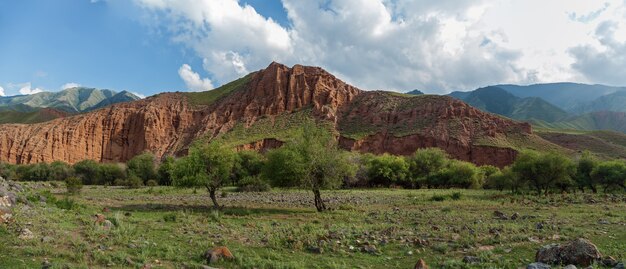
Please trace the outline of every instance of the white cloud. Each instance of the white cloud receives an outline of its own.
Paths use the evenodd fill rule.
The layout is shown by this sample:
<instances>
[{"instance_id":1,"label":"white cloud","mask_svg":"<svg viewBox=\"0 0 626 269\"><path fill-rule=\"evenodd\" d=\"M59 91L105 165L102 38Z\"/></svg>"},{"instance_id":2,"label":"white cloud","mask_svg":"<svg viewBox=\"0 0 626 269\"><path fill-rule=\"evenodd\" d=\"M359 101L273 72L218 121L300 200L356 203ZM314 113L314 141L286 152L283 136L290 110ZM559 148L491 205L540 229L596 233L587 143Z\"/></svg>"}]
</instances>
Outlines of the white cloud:
<instances>
[{"instance_id":1,"label":"white cloud","mask_svg":"<svg viewBox=\"0 0 626 269\"><path fill-rule=\"evenodd\" d=\"M71 83L67 83L63 85L62 84L62 89L64 90L77 87L80 87L81 85L77 83L69 82Z\"/></svg>"},{"instance_id":2,"label":"white cloud","mask_svg":"<svg viewBox=\"0 0 626 269\"><path fill-rule=\"evenodd\" d=\"M6 96L4 88L0 86L0 96Z\"/></svg>"},{"instance_id":3,"label":"white cloud","mask_svg":"<svg viewBox=\"0 0 626 269\"><path fill-rule=\"evenodd\" d=\"M405 90L418 88L431 92L472 89L490 84L571 81L626 84L626 80L617 77L626 64L621 48L620 37L626 37L626 26L618 23L609 34L611 39L602 36L596 29L605 21L623 22L625 18L625 1L556 0L552 1L534 0L521 1L505 0L486 0L468 1L446 0L437 1L423 0L281 0L289 18L289 26L284 27L256 12L253 7L235 0L136 0L139 4L152 12L155 18L173 34L173 40L184 44L195 51L203 61L203 67L218 83L225 83L250 71L262 68L274 60L290 65L298 63L321 66L358 87L369 89ZM603 73L609 67L615 68L613 74L595 75L591 72ZM598 63L602 58L606 68Z\"/></svg>"},{"instance_id":4,"label":"white cloud","mask_svg":"<svg viewBox=\"0 0 626 269\"><path fill-rule=\"evenodd\" d=\"M192 91L205 91L210 90L214 88L211 81L207 78L201 78L199 74L193 71L191 67L187 64L184 64L179 68L178 73L181 78L185 83L188 89Z\"/></svg>"},{"instance_id":5,"label":"white cloud","mask_svg":"<svg viewBox=\"0 0 626 269\"><path fill-rule=\"evenodd\" d=\"M40 88L32 88L32 86L30 82L28 82L20 85L19 93L23 95L30 95L43 92L44 90Z\"/></svg>"}]
</instances>

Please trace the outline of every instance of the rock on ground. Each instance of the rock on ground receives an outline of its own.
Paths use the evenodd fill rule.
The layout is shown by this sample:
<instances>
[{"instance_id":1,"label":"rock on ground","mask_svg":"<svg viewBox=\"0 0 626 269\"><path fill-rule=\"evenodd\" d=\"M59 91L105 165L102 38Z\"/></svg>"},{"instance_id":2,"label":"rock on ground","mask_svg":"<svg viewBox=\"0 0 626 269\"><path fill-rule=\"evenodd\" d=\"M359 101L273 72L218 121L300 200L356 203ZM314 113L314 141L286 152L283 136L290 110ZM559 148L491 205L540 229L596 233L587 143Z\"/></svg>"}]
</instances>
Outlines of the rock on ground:
<instances>
[{"instance_id":1,"label":"rock on ground","mask_svg":"<svg viewBox=\"0 0 626 269\"><path fill-rule=\"evenodd\" d=\"M534 262L536 263L532 263L527 266L526 269L550 269L551 267L547 264L539 262Z\"/></svg>"},{"instance_id":2,"label":"rock on ground","mask_svg":"<svg viewBox=\"0 0 626 269\"><path fill-rule=\"evenodd\" d=\"M549 264L570 264L580 266L588 266L601 259L602 258L601 254L595 245L586 239L579 238L564 245L554 244L546 245L539 249L536 255L536 261Z\"/></svg>"},{"instance_id":3,"label":"rock on ground","mask_svg":"<svg viewBox=\"0 0 626 269\"><path fill-rule=\"evenodd\" d=\"M414 267L414 269L429 269L429 267L423 259L422 259L418 260L418 261Z\"/></svg>"}]
</instances>

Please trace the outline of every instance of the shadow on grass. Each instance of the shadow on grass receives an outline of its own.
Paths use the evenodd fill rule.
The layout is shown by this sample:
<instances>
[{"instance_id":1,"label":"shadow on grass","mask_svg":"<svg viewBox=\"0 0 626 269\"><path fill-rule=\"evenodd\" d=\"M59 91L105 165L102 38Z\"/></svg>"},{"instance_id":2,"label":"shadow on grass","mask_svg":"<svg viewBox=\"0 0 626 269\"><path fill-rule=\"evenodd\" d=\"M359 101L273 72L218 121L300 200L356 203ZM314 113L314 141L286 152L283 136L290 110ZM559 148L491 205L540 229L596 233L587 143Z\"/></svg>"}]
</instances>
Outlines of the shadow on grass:
<instances>
[{"instance_id":1,"label":"shadow on grass","mask_svg":"<svg viewBox=\"0 0 626 269\"><path fill-rule=\"evenodd\" d=\"M164 204L131 204L118 207L113 207L110 209L114 210L134 212L161 212L184 211L190 211L196 213L209 213L215 210L214 206L204 205L186 205ZM259 208L237 207L223 207L218 210L224 215L237 216L264 215L297 214L308 214L315 213L314 209L309 210L305 209L294 209L272 208Z\"/></svg>"}]
</instances>

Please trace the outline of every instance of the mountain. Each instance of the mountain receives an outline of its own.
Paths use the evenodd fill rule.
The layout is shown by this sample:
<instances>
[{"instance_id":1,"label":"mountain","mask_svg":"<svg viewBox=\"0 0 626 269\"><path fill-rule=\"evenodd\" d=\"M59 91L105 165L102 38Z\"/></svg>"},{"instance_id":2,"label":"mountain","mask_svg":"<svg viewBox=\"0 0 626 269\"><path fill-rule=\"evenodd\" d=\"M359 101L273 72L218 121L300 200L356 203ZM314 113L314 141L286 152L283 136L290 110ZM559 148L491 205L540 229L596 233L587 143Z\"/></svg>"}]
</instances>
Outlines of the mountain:
<instances>
[{"instance_id":1,"label":"mountain","mask_svg":"<svg viewBox=\"0 0 626 269\"><path fill-rule=\"evenodd\" d=\"M8 111L32 112L36 111L40 108L51 108L70 113L77 113L89 111L115 103L138 100L138 97L128 92L123 92L117 93L113 91L105 89L99 89L79 87L75 87L58 92L45 92L29 95L22 95L6 97L0 97L0 110Z\"/></svg>"},{"instance_id":2,"label":"mountain","mask_svg":"<svg viewBox=\"0 0 626 269\"><path fill-rule=\"evenodd\" d=\"M566 150L533 134L530 125L486 113L448 96L424 95L413 96L381 91L366 92L347 84L320 68L296 65L291 68L273 62L268 67L213 90L199 93L164 93L141 100L117 104L87 113L36 124L25 125L7 124L0 127L0 161L15 163L29 163L59 160L73 163L87 158L105 162L125 161L142 152L149 151L159 157L184 154L191 143L198 139L217 139L240 149L264 149L276 147L293 138L294 130L305 121L314 120L335 133L341 147L350 150L376 153L411 154L418 148L439 146L455 158L480 164L507 165L513 161L519 149L527 147L542 149Z\"/></svg>"},{"instance_id":3,"label":"mountain","mask_svg":"<svg viewBox=\"0 0 626 269\"><path fill-rule=\"evenodd\" d=\"M566 112L540 98L534 97L520 98L506 91L499 87L491 86L489 87L481 88L474 91L470 92L461 99L467 103L482 110L515 119L524 120L535 119L548 122L552 122L569 116ZM455 94L458 98L464 95Z\"/></svg>"},{"instance_id":4,"label":"mountain","mask_svg":"<svg viewBox=\"0 0 626 269\"><path fill-rule=\"evenodd\" d=\"M626 112L626 91L618 91L613 93L602 96L595 99L577 106L572 109L573 112L582 114L592 112L605 111Z\"/></svg>"},{"instance_id":5,"label":"mountain","mask_svg":"<svg viewBox=\"0 0 626 269\"><path fill-rule=\"evenodd\" d=\"M547 84L537 84L525 86L513 85L494 85L505 90L516 96L523 98L528 97L538 97L568 112L578 112L580 107L584 107L598 98L618 92L622 92L626 91L626 87L616 87L601 85L592 85L573 83L551 83ZM607 107L597 107L595 111L612 110ZM622 103L622 109L626 109L626 103Z\"/></svg>"},{"instance_id":6,"label":"mountain","mask_svg":"<svg viewBox=\"0 0 626 269\"><path fill-rule=\"evenodd\" d=\"M416 89L411 91L405 93L405 94L414 95L421 95L425 94L421 91Z\"/></svg>"},{"instance_id":7,"label":"mountain","mask_svg":"<svg viewBox=\"0 0 626 269\"><path fill-rule=\"evenodd\" d=\"M560 121L555 122L535 121L530 121L535 125L539 127L556 129L567 130L609 130L626 133L626 112L601 111L603 112L593 112L581 115L569 117Z\"/></svg>"}]
</instances>

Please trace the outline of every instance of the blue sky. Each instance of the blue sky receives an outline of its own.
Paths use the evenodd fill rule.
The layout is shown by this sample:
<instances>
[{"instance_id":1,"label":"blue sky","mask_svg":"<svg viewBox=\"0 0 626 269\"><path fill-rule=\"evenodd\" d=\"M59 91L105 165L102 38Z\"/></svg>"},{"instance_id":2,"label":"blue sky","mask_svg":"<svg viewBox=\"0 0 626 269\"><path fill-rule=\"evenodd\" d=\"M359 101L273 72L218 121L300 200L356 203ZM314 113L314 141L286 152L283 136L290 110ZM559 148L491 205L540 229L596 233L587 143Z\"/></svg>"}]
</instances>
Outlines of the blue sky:
<instances>
[{"instance_id":1,"label":"blue sky","mask_svg":"<svg viewBox=\"0 0 626 269\"><path fill-rule=\"evenodd\" d=\"M361 88L403 91L418 89L433 93L442 93L500 83L531 83L565 81L626 85L626 24L626 1L557 0L548 2L538 0L520 1L479 0L475 1L376 0L109 0L0 0L0 94L11 95L41 91L57 91L67 84L130 91L146 95L175 90L208 90L276 61L291 65L298 63L323 67L344 80Z\"/></svg>"}]
</instances>

